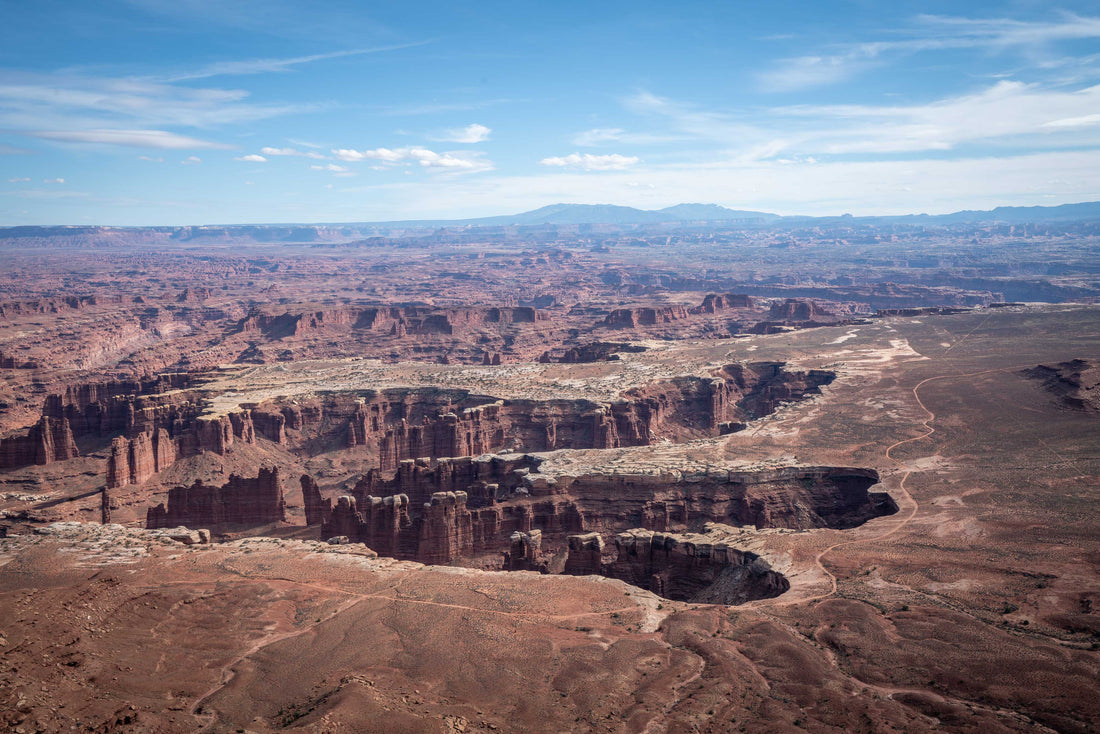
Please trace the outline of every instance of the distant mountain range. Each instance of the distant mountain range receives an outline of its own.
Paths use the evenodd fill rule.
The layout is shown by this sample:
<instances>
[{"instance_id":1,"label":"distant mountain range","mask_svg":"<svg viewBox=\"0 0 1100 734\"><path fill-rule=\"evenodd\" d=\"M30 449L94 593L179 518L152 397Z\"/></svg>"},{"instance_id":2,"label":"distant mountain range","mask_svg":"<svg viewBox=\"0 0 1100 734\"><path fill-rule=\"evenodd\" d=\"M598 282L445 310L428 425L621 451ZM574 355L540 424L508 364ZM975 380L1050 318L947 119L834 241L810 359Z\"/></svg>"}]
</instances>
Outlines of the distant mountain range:
<instances>
[{"instance_id":1,"label":"distant mountain range","mask_svg":"<svg viewBox=\"0 0 1100 734\"><path fill-rule=\"evenodd\" d=\"M892 216L855 217L848 215L819 217L805 216L783 216L766 212L729 209L715 204L684 203L658 210L647 210L615 205L555 204L519 214L458 220L421 220L327 224L268 224L143 227L77 226L23 226L0 228L0 241L28 238L123 236L135 242L144 238L182 242L200 240L283 242L343 241L398 231L421 229L531 226L609 225L613 226L722 224L750 227L822 225L845 223L875 225L895 224L926 225L944 225L970 223L1000 223L1100 221L1100 201L1055 206L1000 207L987 211L962 211L940 215L916 214Z\"/></svg>"},{"instance_id":2,"label":"distant mountain range","mask_svg":"<svg viewBox=\"0 0 1100 734\"><path fill-rule=\"evenodd\" d=\"M712 204L681 204L658 210L644 210L626 206L574 204L555 204L519 214L459 221L463 224L509 225L562 224L611 224L620 225L686 222L722 222L737 221L747 223L764 223L782 219L779 215L763 212L735 210Z\"/></svg>"},{"instance_id":3,"label":"distant mountain range","mask_svg":"<svg viewBox=\"0 0 1100 734\"><path fill-rule=\"evenodd\" d=\"M457 225L609 224L618 225L703 222L734 222L748 224L854 221L869 223L934 223L995 222L1016 223L1027 222L1100 220L1100 201L1047 207L1000 207L987 211L966 210L942 215L917 214L888 216L854 217L850 215L817 217L809 216L783 216L767 212L729 209L715 204L685 203L657 210L645 210L613 205L556 204L513 215L435 223Z\"/></svg>"}]
</instances>

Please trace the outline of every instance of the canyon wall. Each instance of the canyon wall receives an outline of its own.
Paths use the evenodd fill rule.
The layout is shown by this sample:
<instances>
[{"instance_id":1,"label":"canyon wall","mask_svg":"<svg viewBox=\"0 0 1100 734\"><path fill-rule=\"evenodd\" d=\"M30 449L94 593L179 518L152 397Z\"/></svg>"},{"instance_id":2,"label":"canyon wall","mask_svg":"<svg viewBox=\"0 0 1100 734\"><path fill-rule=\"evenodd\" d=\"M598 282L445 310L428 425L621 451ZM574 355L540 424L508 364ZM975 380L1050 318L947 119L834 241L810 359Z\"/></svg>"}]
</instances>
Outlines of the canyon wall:
<instances>
[{"instance_id":1,"label":"canyon wall","mask_svg":"<svg viewBox=\"0 0 1100 734\"><path fill-rule=\"evenodd\" d=\"M404 461L391 478L373 470L357 484L354 494L342 497L330 511L311 478L303 477L303 493L309 486L312 523L321 522L322 538L344 535L384 555L436 564L451 563L489 554L504 554L506 564L517 563L531 569L544 569L547 556L569 548L569 573L600 573L604 538L636 528L666 534L699 531L711 523L804 529L824 527L849 528L898 509L887 493L868 491L879 480L875 470L838 467L795 467L756 471L712 471L699 475L613 475L551 476L538 473L539 459L525 454L489 457ZM538 532L538 552L522 550L523 534ZM737 583L739 589L751 580L747 575ZM583 542L569 536L587 537Z\"/></svg>"},{"instance_id":2,"label":"canyon wall","mask_svg":"<svg viewBox=\"0 0 1100 734\"><path fill-rule=\"evenodd\" d=\"M68 423L51 417L43 416L37 423L29 428L24 435L18 435L0 440L0 471L32 465L44 465L77 457L79 452Z\"/></svg>"},{"instance_id":3,"label":"canyon wall","mask_svg":"<svg viewBox=\"0 0 1100 734\"><path fill-rule=\"evenodd\" d=\"M790 588L790 582L755 554L737 549L728 544L703 536L672 534L640 529L633 529L615 536L615 558L600 566L600 573L649 590L665 598L702 603L737 604L753 600L778 596Z\"/></svg>"},{"instance_id":4,"label":"canyon wall","mask_svg":"<svg viewBox=\"0 0 1100 734\"><path fill-rule=\"evenodd\" d=\"M257 477L248 479L232 474L227 483L219 487L207 485L200 480L189 486L176 487L169 490L167 508L163 503L151 508L147 512L146 527L151 529L184 526L193 528L232 525L248 525L253 526L285 521L285 504L278 469L261 468Z\"/></svg>"}]
</instances>

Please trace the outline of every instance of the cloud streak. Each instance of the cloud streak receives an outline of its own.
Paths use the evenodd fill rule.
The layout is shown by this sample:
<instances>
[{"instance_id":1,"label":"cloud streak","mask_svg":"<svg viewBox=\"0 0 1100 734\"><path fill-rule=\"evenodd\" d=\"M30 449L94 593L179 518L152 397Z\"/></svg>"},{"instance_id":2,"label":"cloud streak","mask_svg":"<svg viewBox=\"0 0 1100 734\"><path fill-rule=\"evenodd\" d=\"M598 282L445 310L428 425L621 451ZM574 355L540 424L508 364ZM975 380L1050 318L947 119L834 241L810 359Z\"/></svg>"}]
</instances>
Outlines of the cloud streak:
<instances>
[{"instance_id":1,"label":"cloud streak","mask_svg":"<svg viewBox=\"0 0 1100 734\"><path fill-rule=\"evenodd\" d=\"M585 171L606 171L623 170L637 164L640 159L636 157L617 154L600 155L573 153L566 156L544 158L538 162L543 166L578 169Z\"/></svg>"},{"instance_id":2,"label":"cloud streak","mask_svg":"<svg viewBox=\"0 0 1100 734\"><path fill-rule=\"evenodd\" d=\"M327 60L381 53L423 46L433 42L431 39L416 42L330 52L295 57L256 59L215 62L199 68L193 71L161 77L152 77L152 81L165 82L173 82L197 80L220 76L236 76L269 73L283 73L291 70L296 66Z\"/></svg>"},{"instance_id":3,"label":"cloud streak","mask_svg":"<svg viewBox=\"0 0 1100 734\"><path fill-rule=\"evenodd\" d=\"M489 127L475 123L459 129L454 129L448 130L441 136L432 139L444 142L452 142L464 144L475 144L488 140L492 131Z\"/></svg>"},{"instance_id":4,"label":"cloud streak","mask_svg":"<svg viewBox=\"0 0 1100 734\"><path fill-rule=\"evenodd\" d=\"M1060 42L1100 38L1100 18L1063 13L1057 21L1023 21L1005 18L974 19L959 17L928 15L917 16L909 27L904 30L908 38L841 45L820 53L777 60L772 67L758 73L757 78L761 88L767 91L790 92L830 85L845 81L867 70L883 64L892 58L928 51L956 49L970 49L1001 52L1017 49L1031 52Z\"/></svg>"},{"instance_id":5,"label":"cloud streak","mask_svg":"<svg viewBox=\"0 0 1100 734\"><path fill-rule=\"evenodd\" d=\"M345 162L376 161L384 165L418 165L423 168L445 170L455 172L475 172L492 170L492 163L483 157L482 153L469 151L440 153L421 147L404 147L395 149L381 148L367 150L343 149L332 149L333 157Z\"/></svg>"},{"instance_id":6,"label":"cloud streak","mask_svg":"<svg viewBox=\"0 0 1100 734\"><path fill-rule=\"evenodd\" d=\"M162 130L140 130L95 129L74 131L32 131L27 134L43 139L71 143L81 143L131 147L174 150L183 149L230 149L232 146L182 135Z\"/></svg>"}]
</instances>

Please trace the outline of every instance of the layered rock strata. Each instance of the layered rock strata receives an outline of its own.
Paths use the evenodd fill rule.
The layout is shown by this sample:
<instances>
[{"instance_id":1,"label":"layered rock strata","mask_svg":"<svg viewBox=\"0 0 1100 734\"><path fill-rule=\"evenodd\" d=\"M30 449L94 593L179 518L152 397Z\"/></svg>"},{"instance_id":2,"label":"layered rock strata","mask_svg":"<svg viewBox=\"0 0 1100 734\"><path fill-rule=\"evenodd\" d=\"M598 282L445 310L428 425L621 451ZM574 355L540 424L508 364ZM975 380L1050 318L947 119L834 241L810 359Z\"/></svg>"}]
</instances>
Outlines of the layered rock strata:
<instances>
[{"instance_id":1,"label":"layered rock strata","mask_svg":"<svg viewBox=\"0 0 1100 734\"><path fill-rule=\"evenodd\" d=\"M1063 405L1072 409L1095 413L1100 413L1100 361L1095 360L1076 359L1049 365L1040 365L1024 371L1025 376L1040 381L1046 389L1058 398Z\"/></svg>"},{"instance_id":2,"label":"layered rock strata","mask_svg":"<svg viewBox=\"0 0 1100 734\"><path fill-rule=\"evenodd\" d=\"M331 512L311 479L303 477L303 488L310 487L312 516L322 518L322 537L346 536L384 555L436 564L477 561L484 566L488 555L503 556L505 569L551 570L550 558L568 550L565 573L615 575L604 567L604 538L635 529L666 535L702 530L710 523L801 529L854 527L872 518L896 512L898 507L886 493L868 491L879 480L875 470L838 467L796 467L756 471L712 471L698 475L545 475L538 472L539 459L528 454L428 461L404 461L391 477L372 470L356 487L355 495L341 497ZM642 586L689 597L724 578L741 593L780 593L781 582L748 567L753 561L720 549L709 555L722 561L709 571L692 570L700 588L691 591L647 581ZM672 560L654 554L651 577ZM722 570L731 564L746 567L735 572ZM635 568L634 577L643 578L643 572ZM620 565L617 577L627 574Z\"/></svg>"},{"instance_id":3,"label":"layered rock strata","mask_svg":"<svg viewBox=\"0 0 1100 734\"><path fill-rule=\"evenodd\" d=\"M647 589L665 598L702 603L739 604L755 599L772 598L790 589L790 583L783 575L775 571L759 556L706 535L664 533L641 529L633 529L615 536L615 558L601 566L601 574Z\"/></svg>"},{"instance_id":4,"label":"layered rock strata","mask_svg":"<svg viewBox=\"0 0 1100 734\"><path fill-rule=\"evenodd\" d=\"M264 525L285 520L285 504L278 468L261 468L257 477L249 478L231 475L228 482L220 487L207 485L200 480L191 485L172 488L169 492L167 506L160 504L147 510L146 528L168 528L183 525L191 527L210 527L232 525Z\"/></svg>"},{"instance_id":5,"label":"layered rock strata","mask_svg":"<svg viewBox=\"0 0 1100 734\"><path fill-rule=\"evenodd\" d=\"M67 421L44 416L23 435L17 435L4 439L0 439L0 471L32 465L45 465L73 458L80 454Z\"/></svg>"}]
</instances>

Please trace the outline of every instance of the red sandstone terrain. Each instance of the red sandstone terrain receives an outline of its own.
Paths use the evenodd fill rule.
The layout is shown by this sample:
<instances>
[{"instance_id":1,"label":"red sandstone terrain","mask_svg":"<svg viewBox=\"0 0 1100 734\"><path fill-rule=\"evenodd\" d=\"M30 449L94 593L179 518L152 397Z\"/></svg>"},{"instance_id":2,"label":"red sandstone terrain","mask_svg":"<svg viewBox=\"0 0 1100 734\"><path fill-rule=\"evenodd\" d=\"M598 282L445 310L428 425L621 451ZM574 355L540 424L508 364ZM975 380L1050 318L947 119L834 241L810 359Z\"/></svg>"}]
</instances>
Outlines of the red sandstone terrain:
<instances>
[{"instance_id":1,"label":"red sandstone terrain","mask_svg":"<svg viewBox=\"0 0 1100 734\"><path fill-rule=\"evenodd\" d=\"M1097 308L1089 305L1015 305L954 287L818 281L806 274L767 286L738 277L745 264L717 257L705 277L667 263L631 267L594 243L507 253L482 241L431 254L400 240L303 252L126 251L112 239L44 262L39 286L9 270L0 321L0 646L2 721L12 731L1090 731L1100 727L1098 582L1095 366L1100 359ZM74 282L99 293L60 296ZM764 269L794 267L757 254Z\"/></svg>"}]
</instances>

